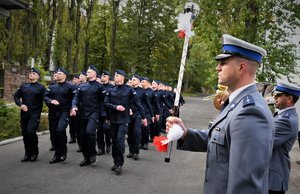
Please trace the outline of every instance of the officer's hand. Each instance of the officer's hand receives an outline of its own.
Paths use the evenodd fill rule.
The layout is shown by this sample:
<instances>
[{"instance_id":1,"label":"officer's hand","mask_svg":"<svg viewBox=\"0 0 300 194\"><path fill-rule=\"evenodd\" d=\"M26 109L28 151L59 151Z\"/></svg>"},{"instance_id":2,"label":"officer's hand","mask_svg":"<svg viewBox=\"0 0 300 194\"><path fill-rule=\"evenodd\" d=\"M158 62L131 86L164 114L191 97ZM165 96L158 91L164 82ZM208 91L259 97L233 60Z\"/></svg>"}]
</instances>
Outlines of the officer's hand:
<instances>
[{"instance_id":1,"label":"officer's hand","mask_svg":"<svg viewBox=\"0 0 300 194\"><path fill-rule=\"evenodd\" d=\"M172 115L174 113L173 109L169 109L169 111Z\"/></svg>"},{"instance_id":2,"label":"officer's hand","mask_svg":"<svg viewBox=\"0 0 300 194\"><path fill-rule=\"evenodd\" d=\"M155 117L152 117L152 123L156 122L155 121Z\"/></svg>"},{"instance_id":3,"label":"officer's hand","mask_svg":"<svg viewBox=\"0 0 300 194\"><path fill-rule=\"evenodd\" d=\"M76 108L72 108L70 112L70 116L76 116L77 112L78 109Z\"/></svg>"},{"instance_id":4,"label":"officer's hand","mask_svg":"<svg viewBox=\"0 0 300 194\"><path fill-rule=\"evenodd\" d=\"M22 104L20 107L23 112L27 112L28 111L28 107L26 105Z\"/></svg>"},{"instance_id":5,"label":"officer's hand","mask_svg":"<svg viewBox=\"0 0 300 194\"><path fill-rule=\"evenodd\" d=\"M59 102L56 100L51 100L51 104L58 105L59 105Z\"/></svg>"},{"instance_id":6,"label":"officer's hand","mask_svg":"<svg viewBox=\"0 0 300 194\"><path fill-rule=\"evenodd\" d=\"M156 121L159 121L160 115L156 115L155 118L156 116Z\"/></svg>"},{"instance_id":7,"label":"officer's hand","mask_svg":"<svg viewBox=\"0 0 300 194\"><path fill-rule=\"evenodd\" d=\"M125 107L121 105L119 105L115 108L119 111L125 111Z\"/></svg>"},{"instance_id":8,"label":"officer's hand","mask_svg":"<svg viewBox=\"0 0 300 194\"><path fill-rule=\"evenodd\" d=\"M166 131L168 132L173 125L173 124L177 124L182 128L184 132L181 138L182 139L184 139L187 133L187 129L184 124L182 120L181 119L177 117L171 117L173 116L169 117L168 117L166 121L167 121L166 124Z\"/></svg>"},{"instance_id":9,"label":"officer's hand","mask_svg":"<svg viewBox=\"0 0 300 194\"><path fill-rule=\"evenodd\" d=\"M146 127L148 124L146 117L145 119L142 119L142 124Z\"/></svg>"}]
</instances>

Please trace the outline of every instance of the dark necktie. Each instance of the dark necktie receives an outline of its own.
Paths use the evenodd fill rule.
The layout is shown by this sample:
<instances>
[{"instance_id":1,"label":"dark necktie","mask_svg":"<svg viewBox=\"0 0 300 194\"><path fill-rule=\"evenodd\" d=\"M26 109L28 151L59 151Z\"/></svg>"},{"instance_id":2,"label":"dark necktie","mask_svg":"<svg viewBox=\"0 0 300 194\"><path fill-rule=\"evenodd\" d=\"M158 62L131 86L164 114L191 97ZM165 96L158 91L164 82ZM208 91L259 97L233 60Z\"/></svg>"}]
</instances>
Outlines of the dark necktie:
<instances>
[{"instance_id":1,"label":"dark necktie","mask_svg":"<svg viewBox=\"0 0 300 194\"><path fill-rule=\"evenodd\" d=\"M278 115L278 111L276 111L273 115L273 117L276 117Z\"/></svg>"},{"instance_id":2,"label":"dark necktie","mask_svg":"<svg viewBox=\"0 0 300 194\"><path fill-rule=\"evenodd\" d=\"M229 98L227 98L227 99L224 103L220 111L221 112L224 110L229 103Z\"/></svg>"}]
</instances>

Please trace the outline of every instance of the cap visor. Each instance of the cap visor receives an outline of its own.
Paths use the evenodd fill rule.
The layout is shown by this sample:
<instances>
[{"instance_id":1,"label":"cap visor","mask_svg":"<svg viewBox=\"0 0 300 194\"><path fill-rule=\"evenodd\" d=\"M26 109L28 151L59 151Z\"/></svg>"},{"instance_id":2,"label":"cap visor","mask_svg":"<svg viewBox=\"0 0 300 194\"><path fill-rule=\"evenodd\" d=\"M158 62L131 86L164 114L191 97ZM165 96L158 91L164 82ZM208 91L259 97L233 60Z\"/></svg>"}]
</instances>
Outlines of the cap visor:
<instances>
[{"instance_id":1,"label":"cap visor","mask_svg":"<svg viewBox=\"0 0 300 194\"><path fill-rule=\"evenodd\" d=\"M284 92L276 90L275 89L272 93L274 96L278 94L280 94L284 93Z\"/></svg>"},{"instance_id":2,"label":"cap visor","mask_svg":"<svg viewBox=\"0 0 300 194\"><path fill-rule=\"evenodd\" d=\"M220 54L216 56L215 59L216 60L220 60L233 56L230 54Z\"/></svg>"}]
</instances>

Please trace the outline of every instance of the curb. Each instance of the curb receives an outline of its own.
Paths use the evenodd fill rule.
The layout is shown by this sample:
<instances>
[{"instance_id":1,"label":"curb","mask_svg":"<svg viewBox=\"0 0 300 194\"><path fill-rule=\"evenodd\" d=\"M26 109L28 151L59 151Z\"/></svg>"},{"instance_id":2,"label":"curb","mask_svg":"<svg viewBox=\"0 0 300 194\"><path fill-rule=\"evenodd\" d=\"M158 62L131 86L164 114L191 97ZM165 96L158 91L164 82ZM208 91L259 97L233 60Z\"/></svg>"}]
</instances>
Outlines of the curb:
<instances>
[{"instance_id":1,"label":"curb","mask_svg":"<svg viewBox=\"0 0 300 194\"><path fill-rule=\"evenodd\" d=\"M19 141L23 140L23 138L24 137L21 136L17 137L1 141L0 142L0 146L5 145ZM39 132L36 134L39 136L46 134L50 133L49 132L49 130L45 131Z\"/></svg>"}]
</instances>

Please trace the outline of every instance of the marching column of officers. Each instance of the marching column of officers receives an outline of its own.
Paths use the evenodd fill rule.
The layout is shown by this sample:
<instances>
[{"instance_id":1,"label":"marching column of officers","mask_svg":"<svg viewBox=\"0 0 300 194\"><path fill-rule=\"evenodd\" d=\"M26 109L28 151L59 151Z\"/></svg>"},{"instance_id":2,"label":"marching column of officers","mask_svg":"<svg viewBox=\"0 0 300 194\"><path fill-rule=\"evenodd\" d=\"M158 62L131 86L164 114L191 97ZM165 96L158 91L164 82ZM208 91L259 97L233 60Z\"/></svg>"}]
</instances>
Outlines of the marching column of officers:
<instances>
[{"instance_id":1,"label":"marching column of officers","mask_svg":"<svg viewBox=\"0 0 300 194\"><path fill-rule=\"evenodd\" d=\"M159 136L161 132L165 131L166 118L171 115L175 94L170 86L154 79L151 83L149 78L140 76L135 74L126 82L126 74L122 69L115 72L113 84L108 71L102 71L101 74L95 66L91 65L86 72L81 72L79 76L75 75L71 83L66 80L69 74L65 69L59 68L55 71L52 81L47 89L38 82L40 75L38 69L32 68L29 77L29 83L25 83L20 86L14 95L15 102L21 109L21 126L25 151L25 155L21 162L36 161L39 153L37 132L44 101L49 110L48 116L51 146L50 151L54 151L53 158L48 162L51 164L61 162L67 160L67 137L66 130L69 125L70 132L70 139L69 143L78 143L78 147L77 152L82 152L83 158L79 165L86 166L96 162L96 155L101 155L112 152L113 161L113 165L111 169L115 174L120 175L122 171L122 167L124 163L125 142L127 134L127 142L129 146L129 154L126 156L135 160L139 160L139 149L147 150L149 141L153 140L154 136ZM184 104L182 96L179 103Z\"/></svg>"}]
</instances>

